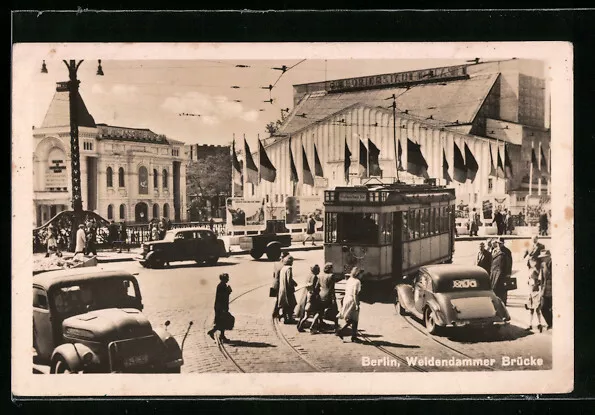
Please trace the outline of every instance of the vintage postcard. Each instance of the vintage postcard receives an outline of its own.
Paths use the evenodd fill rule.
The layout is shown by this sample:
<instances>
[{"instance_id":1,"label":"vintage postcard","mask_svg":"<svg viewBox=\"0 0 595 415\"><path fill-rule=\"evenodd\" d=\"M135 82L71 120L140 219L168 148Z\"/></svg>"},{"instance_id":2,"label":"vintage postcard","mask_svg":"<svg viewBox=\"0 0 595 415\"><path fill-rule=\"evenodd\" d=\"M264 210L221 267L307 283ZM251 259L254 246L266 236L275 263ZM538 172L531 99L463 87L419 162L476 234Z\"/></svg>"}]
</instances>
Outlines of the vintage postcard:
<instances>
[{"instance_id":1,"label":"vintage postcard","mask_svg":"<svg viewBox=\"0 0 595 415\"><path fill-rule=\"evenodd\" d=\"M15 44L13 51L12 209L12 391L15 396L203 396L523 394L567 393L573 390L573 97L572 44L557 42L482 43L138 44Z\"/></svg>"}]
</instances>

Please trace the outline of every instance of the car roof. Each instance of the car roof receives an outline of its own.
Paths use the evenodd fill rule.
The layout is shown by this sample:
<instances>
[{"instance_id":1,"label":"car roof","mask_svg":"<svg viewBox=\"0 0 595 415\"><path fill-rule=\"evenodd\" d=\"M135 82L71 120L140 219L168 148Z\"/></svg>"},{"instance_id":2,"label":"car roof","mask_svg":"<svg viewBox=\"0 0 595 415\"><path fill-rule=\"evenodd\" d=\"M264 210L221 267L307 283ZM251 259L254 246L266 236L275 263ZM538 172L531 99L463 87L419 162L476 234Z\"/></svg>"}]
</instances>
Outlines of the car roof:
<instances>
[{"instance_id":1,"label":"car roof","mask_svg":"<svg viewBox=\"0 0 595 415\"><path fill-rule=\"evenodd\" d=\"M33 276L33 285L43 286L46 290L55 285L75 282L78 281L86 281L117 277L125 277L129 279L135 279L135 277L129 272L122 270L109 270L99 269L95 267L84 267L78 268L44 272Z\"/></svg>"},{"instance_id":2,"label":"car roof","mask_svg":"<svg viewBox=\"0 0 595 415\"><path fill-rule=\"evenodd\" d=\"M197 230L213 233L210 229L201 227L189 227L187 228L178 228L169 230L168 232L172 232L189 231L199 231Z\"/></svg>"},{"instance_id":3,"label":"car roof","mask_svg":"<svg viewBox=\"0 0 595 415\"><path fill-rule=\"evenodd\" d=\"M451 280L463 278L473 278L480 279L482 278L489 279L487 272L482 268L478 266L468 265L442 264L435 265L429 265L421 267L420 271L424 270L437 282L443 280Z\"/></svg>"}]
</instances>

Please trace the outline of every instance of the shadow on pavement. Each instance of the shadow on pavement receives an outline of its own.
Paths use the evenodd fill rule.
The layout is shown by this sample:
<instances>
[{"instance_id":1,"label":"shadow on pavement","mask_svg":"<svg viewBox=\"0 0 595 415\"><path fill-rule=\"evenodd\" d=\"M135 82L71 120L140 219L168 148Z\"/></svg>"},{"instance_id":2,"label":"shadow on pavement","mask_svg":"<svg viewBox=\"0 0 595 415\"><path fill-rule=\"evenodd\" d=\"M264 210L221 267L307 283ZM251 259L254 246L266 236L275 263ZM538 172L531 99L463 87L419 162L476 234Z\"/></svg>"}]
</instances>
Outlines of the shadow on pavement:
<instances>
[{"instance_id":1,"label":"shadow on pavement","mask_svg":"<svg viewBox=\"0 0 595 415\"><path fill-rule=\"evenodd\" d=\"M180 264L174 263L169 265L171 266L168 267L164 267L161 269L169 269L192 268L209 268L227 266L234 266L240 264L236 262L219 261L217 264L213 265L199 264L195 263L185 264Z\"/></svg>"},{"instance_id":2,"label":"shadow on pavement","mask_svg":"<svg viewBox=\"0 0 595 415\"><path fill-rule=\"evenodd\" d=\"M263 348L272 347L277 347L276 345L268 344L270 343L258 342L251 342L240 340L230 340L225 343L227 345L239 347Z\"/></svg>"},{"instance_id":3,"label":"shadow on pavement","mask_svg":"<svg viewBox=\"0 0 595 415\"><path fill-rule=\"evenodd\" d=\"M461 343L486 343L517 340L534 334L530 331L513 324L508 325L500 328L490 328L484 329L474 328L453 330L445 335L449 340Z\"/></svg>"},{"instance_id":4,"label":"shadow on pavement","mask_svg":"<svg viewBox=\"0 0 595 415\"><path fill-rule=\"evenodd\" d=\"M383 340L371 340L362 344L368 344L374 346L394 347L397 348L416 349L421 347L418 345L410 345L395 343ZM365 337L378 337L376 336L370 335L366 334Z\"/></svg>"}]
</instances>

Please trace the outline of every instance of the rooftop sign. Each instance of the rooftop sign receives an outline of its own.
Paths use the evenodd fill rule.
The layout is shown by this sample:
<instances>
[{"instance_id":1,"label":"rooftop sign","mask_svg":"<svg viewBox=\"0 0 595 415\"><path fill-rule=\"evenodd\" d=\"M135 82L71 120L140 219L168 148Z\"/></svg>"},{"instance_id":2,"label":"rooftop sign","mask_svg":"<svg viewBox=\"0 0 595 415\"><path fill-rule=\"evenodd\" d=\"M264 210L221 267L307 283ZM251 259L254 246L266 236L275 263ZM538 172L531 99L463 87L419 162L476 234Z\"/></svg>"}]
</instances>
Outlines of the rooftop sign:
<instances>
[{"instance_id":1,"label":"rooftop sign","mask_svg":"<svg viewBox=\"0 0 595 415\"><path fill-rule=\"evenodd\" d=\"M332 92L378 88L403 85L404 86L416 83L426 83L468 78L467 69L465 64L460 66L454 66L396 73L350 78L331 81L327 82L327 91Z\"/></svg>"}]
</instances>

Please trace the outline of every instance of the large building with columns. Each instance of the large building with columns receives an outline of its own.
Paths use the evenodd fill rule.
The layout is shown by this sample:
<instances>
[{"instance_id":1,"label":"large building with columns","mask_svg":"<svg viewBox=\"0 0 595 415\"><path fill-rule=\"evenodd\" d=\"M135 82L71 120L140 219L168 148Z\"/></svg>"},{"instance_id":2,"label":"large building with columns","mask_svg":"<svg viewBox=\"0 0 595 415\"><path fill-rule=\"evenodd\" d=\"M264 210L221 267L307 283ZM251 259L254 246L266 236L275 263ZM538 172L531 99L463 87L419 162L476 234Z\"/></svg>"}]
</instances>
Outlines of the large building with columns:
<instances>
[{"instance_id":1,"label":"large building with columns","mask_svg":"<svg viewBox=\"0 0 595 415\"><path fill-rule=\"evenodd\" d=\"M155 133L148 129L120 127L96 123L79 95L78 115L81 174L81 189L83 209L92 211L109 220L131 223L144 223L153 218L167 217L174 221L186 221L186 166L184 158L184 143ZM33 205L35 226L41 226L61 211L72 209L71 181L70 126L69 98L66 83L58 83L55 94L40 128L33 128L34 151L33 156Z\"/></svg>"},{"instance_id":2,"label":"large building with columns","mask_svg":"<svg viewBox=\"0 0 595 415\"><path fill-rule=\"evenodd\" d=\"M349 172L349 184L360 184L370 180L359 166L360 139L367 148L369 139L379 150L379 164L383 174L377 179L388 183L397 180L419 184L425 179L397 170L398 147L395 142L400 142L403 150L401 160L403 167L407 166L407 139L421 145L421 151L428 165L428 174L439 184L447 184L443 174L443 152L450 177L454 178L455 143L465 158L465 145L469 148L479 167L474 181L448 183L456 189L457 201L480 210L486 201L508 207L516 214L525 204L532 175L532 194L548 195L548 182L538 174L530 174L532 146L541 165L541 151L549 162L550 134L549 91L543 62L513 59L505 61L479 63L305 84L294 86L294 107L285 120L278 133L266 139L264 143L268 156L278 171L275 183L263 182L255 186L248 184L244 190L244 197L268 197L270 204L277 207L281 216L285 197L294 193L290 177L289 142L300 180L296 188L297 195L322 197L323 190L346 184L344 170L345 142L351 153L351 166ZM302 183L302 147L306 153L310 168L314 173L314 149L315 145L323 168L324 177L317 177L313 186ZM503 168L508 163L507 177L493 174L498 168L498 154ZM396 100L396 129L391 105L393 94ZM543 172L549 171L549 166L539 166ZM505 146L509 162L505 161Z\"/></svg>"}]
</instances>

